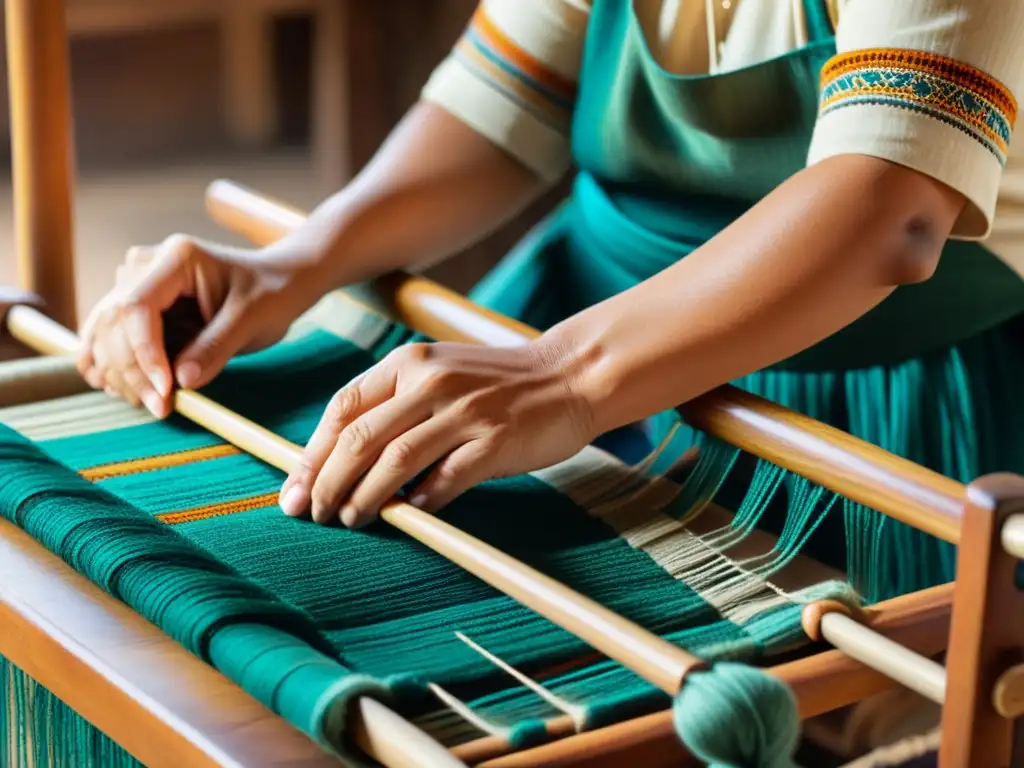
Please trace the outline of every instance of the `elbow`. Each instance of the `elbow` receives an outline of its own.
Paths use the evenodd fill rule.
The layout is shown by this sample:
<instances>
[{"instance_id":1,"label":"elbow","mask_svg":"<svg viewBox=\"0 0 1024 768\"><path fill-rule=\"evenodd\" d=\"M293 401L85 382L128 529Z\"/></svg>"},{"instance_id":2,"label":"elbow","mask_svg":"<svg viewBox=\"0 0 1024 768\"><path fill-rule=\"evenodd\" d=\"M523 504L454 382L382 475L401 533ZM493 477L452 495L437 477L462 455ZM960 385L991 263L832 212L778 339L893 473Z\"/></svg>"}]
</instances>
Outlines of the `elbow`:
<instances>
[{"instance_id":1,"label":"elbow","mask_svg":"<svg viewBox=\"0 0 1024 768\"><path fill-rule=\"evenodd\" d=\"M829 223L830 235L846 242L837 259L856 250L866 258L858 261L858 269L866 267L871 273L868 279L877 286L891 288L928 281L935 274L945 245L966 204L965 196L937 179L906 166L873 156L850 154L828 158L809 169L815 180L807 189L829 212L824 218Z\"/></svg>"},{"instance_id":2,"label":"elbow","mask_svg":"<svg viewBox=\"0 0 1024 768\"><path fill-rule=\"evenodd\" d=\"M945 245L966 203L964 196L940 182L907 168L890 165L882 172L884 192L876 197L874 220L885 222L880 233L887 246L878 250L886 255L882 265L885 282L892 287L926 282L935 274Z\"/></svg>"},{"instance_id":3,"label":"elbow","mask_svg":"<svg viewBox=\"0 0 1024 768\"><path fill-rule=\"evenodd\" d=\"M887 256L882 266L884 272L883 279L886 284L895 287L926 282L935 274L939 264L943 248L948 237L948 231L936 225L935 221L923 215L915 215L899 223L895 236L895 247L885 249Z\"/></svg>"}]
</instances>

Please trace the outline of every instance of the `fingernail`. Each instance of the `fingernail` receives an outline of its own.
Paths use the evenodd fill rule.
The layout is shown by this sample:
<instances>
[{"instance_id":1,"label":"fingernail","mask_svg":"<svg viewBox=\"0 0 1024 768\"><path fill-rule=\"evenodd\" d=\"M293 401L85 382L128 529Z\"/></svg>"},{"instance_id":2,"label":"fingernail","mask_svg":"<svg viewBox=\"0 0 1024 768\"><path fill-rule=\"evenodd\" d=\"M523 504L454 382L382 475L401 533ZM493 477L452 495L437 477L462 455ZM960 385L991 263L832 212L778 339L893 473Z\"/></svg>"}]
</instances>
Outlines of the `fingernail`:
<instances>
[{"instance_id":1,"label":"fingernail","mask_svg":"<svg viewBox=\"0 0 1024 768\"><path fill-rule=\"evenodd\" d=\"M143 398L144 403L153 416L157 418L161 418L163 414L164 403L160 396L153 392L146 392Z\"/></svg>"},{"instance_id":2,"label":"fingernail","mask_svg":"<svg viewBox=\"0 0 1024 768\"><path fill-rule=\"evenodd\" d=\"M412 496L409 500L409 504L414 507L422 509L427 505L428 501L428 497L424 494L420 493Z\"/></svg>"},{"instance_id":3,"label":"fingernail","mask_svg":"<svg viewBox=\"0 0 1024 768\"><path fill-rule=\"evenodd\" d=\"M189 361L184 363L178 367L177 376L179 383L182 387L190 388L198 381L200 374L200 368L199 364L193 361Z\"/></svg>"},{"instance_id":4,"label":"fingernail","mask_svg":"<svg viewBox=\"0 0 1024 768\"><path fill-rule=\"evenodd\" d=\"M298 516L302 514L305 506L305 493L301 485L293 485L280 500L280 505L285 514L294 517Z\"/></svg>"},{"instance_id":5,"label":"fingernail","mask_svg":"<svg viewBox=\"0 0 1024 768\"><path fill-rule=\"evenodd\" d=\"M340 516L341 522L348 528L353 529L357 529L366 525L369 521L368 517L362 517L354 507L347 506L342 509Z\"/></svg>"},{"instance_id":6,"label":"fingernail","mask_svg":"<svg viewBox=\"0 0 1024 768\"><path fill-rule=\"evenodd\" d=\"M169 395L169 388L165 374L161 371L155 371L150 374L150 381L156 392L163 396Z\"/></svg>"}]
</instances>

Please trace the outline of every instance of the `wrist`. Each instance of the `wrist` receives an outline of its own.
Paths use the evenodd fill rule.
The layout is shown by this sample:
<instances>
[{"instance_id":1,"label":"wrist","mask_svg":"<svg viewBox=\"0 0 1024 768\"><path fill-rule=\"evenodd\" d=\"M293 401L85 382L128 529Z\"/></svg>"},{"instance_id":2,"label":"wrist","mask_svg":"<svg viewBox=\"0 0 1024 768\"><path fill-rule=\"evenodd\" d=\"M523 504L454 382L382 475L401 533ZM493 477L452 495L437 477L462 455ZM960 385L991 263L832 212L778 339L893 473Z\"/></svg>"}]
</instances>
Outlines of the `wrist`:
<instances>
[{"instance_id":1,"label":"wrist","mask_svg":"<svg viewBox=\"0 0 1024 768\"><path fill-rule=\"evenodd\" d=\"M621 392L619 384L624 361L617 355L605 336L595 329L579 322L574 318L550 329L530 345L550 369L556 371L570 397L586 412L590 430L594 437L626 424L629 420L619 423L617 401Z\"/></svg>"}]
</instances>

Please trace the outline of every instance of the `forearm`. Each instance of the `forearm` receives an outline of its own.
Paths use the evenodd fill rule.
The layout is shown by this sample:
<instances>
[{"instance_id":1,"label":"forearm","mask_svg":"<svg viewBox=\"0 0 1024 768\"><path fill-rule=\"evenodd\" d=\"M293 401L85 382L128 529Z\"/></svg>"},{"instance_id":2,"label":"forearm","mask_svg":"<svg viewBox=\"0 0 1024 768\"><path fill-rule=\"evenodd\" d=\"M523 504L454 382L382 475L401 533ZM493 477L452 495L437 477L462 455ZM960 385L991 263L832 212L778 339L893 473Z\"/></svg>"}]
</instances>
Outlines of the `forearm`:
<instances>
[{"instance_id":1,"label":"forearm","mask_svg":"<svg viewBox=\"0 0 1024 768\"><path fill-rule=\"evenodd\" d=\"M898 285L927 279L935 267L943 245L964 202L959 194L909 171L866 157L839 157L795 175L725 231L685 259L651 279L572 318L548 332L542 342L554 354L573 358L578 385L593 404L597 431L602 432L681 404L715 387L801 352L847 325L884 300Z\"/></svg>"},{"instance_id":2,"label":"forearm","mask_svg":"<svg viewBox=\"0 0 1024 768\"><path fill-rule=\"evenodd\" d=\"M266 257L315 264L317 279L327 289L365 280L393 270L422 268L442 260L479 241L511 219L544 191L544 185L536 175L481 135L433 103L422 102L413 107L368 164L348 186L318 207L304 226L267 250Z\"/></svg>"}]
</instances>

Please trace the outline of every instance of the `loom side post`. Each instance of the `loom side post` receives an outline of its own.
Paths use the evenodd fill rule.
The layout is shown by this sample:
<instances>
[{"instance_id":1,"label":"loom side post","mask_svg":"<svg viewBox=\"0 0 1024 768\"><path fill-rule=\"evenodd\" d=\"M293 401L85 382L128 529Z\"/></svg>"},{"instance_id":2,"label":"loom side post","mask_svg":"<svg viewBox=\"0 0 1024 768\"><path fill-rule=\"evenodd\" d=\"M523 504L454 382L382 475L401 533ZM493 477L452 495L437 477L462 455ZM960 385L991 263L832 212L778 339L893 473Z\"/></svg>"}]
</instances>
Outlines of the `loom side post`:
<instances>
[{"instance_id":1,"label":"loom side post","mask_svg":"<svg viewBox=\"0 0 1024 768\"><path fill-rule=\"evenodd\" d=\"M77 318L73 239L73 196L74 162L69 55L64 0L6 0L5 10L13 173L16 248L21 288L39 295L51 316L65 327L76 328Z\"/></svg>"},{"instance_id":2,"label":"loom side post","mask_svg":"<svg viewBox=\"0 0 1024 768\"><path fill-rule=\"evenodd\" d=\"M1006 473L982 478L968 486L959 551L948 650L946 659L948 695L942 714L942 740L940 750L940 767L945 768L1009 768L1020 763L1013 761L1014 721L1000 715L993 700L996 684L1005 671L1024 660L1024 593L1016 585L1017 560L1002 548L1001 533L1004 523L1014 514L1024 511L1024 478Z\"/></svg>"}]
</instances>

